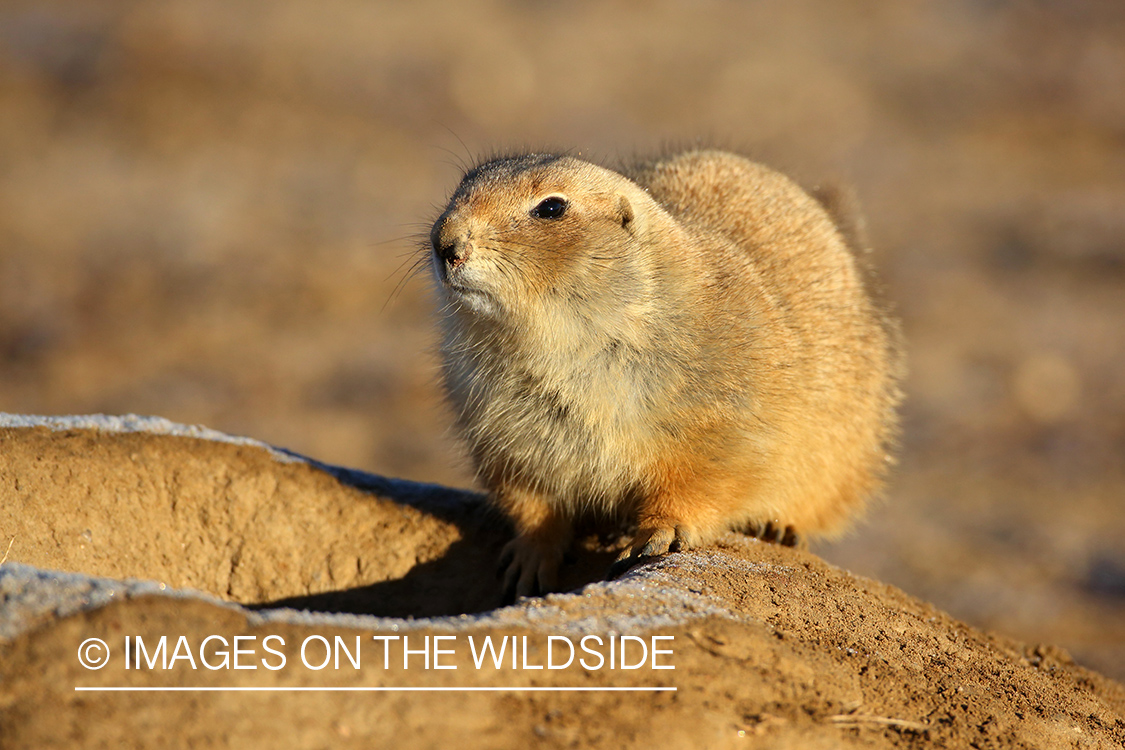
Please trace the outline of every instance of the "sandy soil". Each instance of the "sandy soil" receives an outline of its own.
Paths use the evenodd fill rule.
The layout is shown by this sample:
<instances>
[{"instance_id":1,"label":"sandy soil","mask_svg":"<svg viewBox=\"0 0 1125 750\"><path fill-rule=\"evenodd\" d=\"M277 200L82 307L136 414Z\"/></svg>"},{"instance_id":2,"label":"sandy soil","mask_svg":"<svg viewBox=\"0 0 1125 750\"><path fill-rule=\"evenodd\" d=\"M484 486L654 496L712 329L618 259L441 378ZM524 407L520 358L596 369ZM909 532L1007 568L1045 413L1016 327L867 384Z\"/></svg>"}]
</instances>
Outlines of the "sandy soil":
<instances>
[{"instance_id":1,"label":"sandy soil","mask_svg":"<svg viewBox=\"0 0 1125 750\"><path fill-rule=\"evenodd\" d=\"M18 428L0 430L0 486L7 488L0 524L32 542L0 568L0 734L5 748L81 747L441 747L717 747L808 748L864 747L1109 748L1125 744L1125 687L1076 665L1058 647L1025 644L972 628L892 587L841 570L808 553L729 534L714 548L662 558L621 579L491 612L498 594L492 554L506 531L483 511L476 496L352 473L345 484L323 469L300 461L282 462L262 448L165 435ZM597 668L595 658L557 670L524 668L548 663L549 636L579 640L588 635L646 638L669 652L635 670ZM676 687L676 692L428 692L78 693L74 687ZM114 652L125 638L186 640L179 664L128 670L120 654L97 672L81 668L74 653L87 638L102 638ZM340 638L360 664L318 670L302 667L299 645L310 637ZM419 655L401 669L397 642L381 648L370 636L411 637L414 650L425 637L446 636L443 670L424 669ZM469 638L529 638L517 667L474 664ZM244 639L243 670L189 668L186 652L220 665L220 654L201 645L207 636ZM571 585L594 579L608 559L589 538L570 567ZM300 614L274 608L278 602L325 611L374 613L381 618ZM14 562L109 577L117 582L42 572ZM69 585L83 603L64 613L55 603ZM251 610L177 591L187 586ZM136 576L159 580L145 588L119 580ZM625 665L642 662L632 640Z\"/></svg>"}]
</instances>

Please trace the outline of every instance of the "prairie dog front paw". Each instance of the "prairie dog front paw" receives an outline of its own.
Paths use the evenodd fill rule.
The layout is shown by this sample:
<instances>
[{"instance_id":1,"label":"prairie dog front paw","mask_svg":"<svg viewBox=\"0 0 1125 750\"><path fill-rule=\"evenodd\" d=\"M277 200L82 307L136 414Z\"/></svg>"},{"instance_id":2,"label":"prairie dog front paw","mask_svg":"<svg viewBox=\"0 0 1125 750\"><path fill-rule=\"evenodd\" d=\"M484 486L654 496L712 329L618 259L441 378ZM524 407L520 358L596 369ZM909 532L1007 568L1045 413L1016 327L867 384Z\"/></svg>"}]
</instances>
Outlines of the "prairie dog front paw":
<instances>
[{"instance_id":1,"label":"prairie dog front paw","mask_svg":"<svg viewBox=\"0 0 1125 750\"><path fill-rule=\"evenodd\" d=\"M500 569L503 570L503 593L505 602L511 602L520 597L543 595L555 589L558 581L558 572L566 546L555 543L544 543L529 537L516 537L503 548L499 560Z\"/></svg>"}]
</instances>

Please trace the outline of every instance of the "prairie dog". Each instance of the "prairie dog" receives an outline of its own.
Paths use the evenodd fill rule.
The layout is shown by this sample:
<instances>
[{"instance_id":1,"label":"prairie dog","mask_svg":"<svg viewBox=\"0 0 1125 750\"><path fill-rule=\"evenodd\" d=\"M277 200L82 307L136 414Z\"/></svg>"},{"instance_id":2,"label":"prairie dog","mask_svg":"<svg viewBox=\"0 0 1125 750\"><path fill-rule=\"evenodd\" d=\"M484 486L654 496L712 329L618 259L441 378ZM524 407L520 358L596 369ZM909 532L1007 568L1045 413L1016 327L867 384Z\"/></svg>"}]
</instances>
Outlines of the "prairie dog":
<instances>
[{"instance_id":1,"label":"prairie dog","mask_svg":"<svg viewBox=\"0 0 1125 750\"><path fill-rule=\"evenodd\" d=\"M837 532L881 486L896 428L898 358L893 327L864 290L863 275L842 234L823 206L783 175L732 153L691 150L617 172L566 155L530 154L491 160L468 171L430 232L432 267L444 310L441 322L444 386L480 479L517 531L502 557L506 589L521 596L551 590L576 517L588 514L635 521L637 532L618 564L706 544L728 529L769 526L815 536Z\"/></svg>"}]
</instances>

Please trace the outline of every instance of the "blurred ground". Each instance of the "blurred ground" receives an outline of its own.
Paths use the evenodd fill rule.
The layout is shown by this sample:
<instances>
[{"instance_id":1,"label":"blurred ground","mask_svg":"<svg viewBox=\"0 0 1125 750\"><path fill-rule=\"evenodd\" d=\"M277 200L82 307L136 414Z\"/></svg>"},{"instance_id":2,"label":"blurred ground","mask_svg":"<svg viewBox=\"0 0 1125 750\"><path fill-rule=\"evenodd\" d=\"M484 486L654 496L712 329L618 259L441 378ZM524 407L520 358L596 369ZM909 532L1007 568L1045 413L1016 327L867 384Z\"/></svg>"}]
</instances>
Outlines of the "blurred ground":
<instances>
[{"instance_id":1,"label":"blurred ground","mask_svg":"<svg viewBox=\"0 0 1125 750\"><path fill-rule=\"evenodd\" d=\"M905 324L912 357L902 463L887 501L851 538L816 550L831 561L902 587L966 620L1033 642L1059 642L1090 667L1125 678L1125 115L1125 8L1115 1L791 2L611 3L141 2L63 3L6 1L0 8L0 411L31 413L142 412L254 437L328 461L386 474L462 485L471 482L438 401L426 277L406 278L421 233L459 177L458 164L497 147L569 147L598 160L700 139L738 148L811 184L826 178L852 182L865 204L878 265Z\"/></svg>"}]
</instances>

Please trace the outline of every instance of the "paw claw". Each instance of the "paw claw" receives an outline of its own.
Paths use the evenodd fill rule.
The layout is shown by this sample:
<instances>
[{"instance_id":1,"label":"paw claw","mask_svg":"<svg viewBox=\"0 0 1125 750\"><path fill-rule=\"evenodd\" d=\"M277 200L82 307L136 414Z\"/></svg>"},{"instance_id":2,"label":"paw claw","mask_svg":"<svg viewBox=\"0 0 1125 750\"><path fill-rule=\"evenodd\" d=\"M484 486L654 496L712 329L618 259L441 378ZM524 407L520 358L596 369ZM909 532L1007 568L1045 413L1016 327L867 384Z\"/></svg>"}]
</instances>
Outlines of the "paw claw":
<instances>
[{"instance_id":1,"label":"paw claw","mask_svg":"<svg viewBox=\"0 0 1125 750\"><path fill-rule=\"evenodd\" d=\"M641 561L630 556L617 559L609 568L606 574L606 580L610 581L615 580L623 575L635 565Z\"/></svg>"},{"instance_id":2,"label":"paw claw","mask_svg":"<svg viewBox=\"0 0 1125 750\"><path fill-rule=\"evenodd\" d=\"M766 522L749 522L742 529L743 533L758 538L762 541L792 547L805 547L805 541L793 525L782 525L780 521L774 520Z\"/></svg>"},{"instance_id":3,"label":"paw claw","mask_svg":"<svg viewBox=\"0 0 1125 750\"><path fill-rule=\"evenodd\" d=\"M606 576L607 580L614 580L641 562L672 552L684 551L695 546L694 534L684 526L678 525L674 527L669 526L651 527L640 529L629 547L621 553L609 569Z\"/></svg>"}]
</instances>

